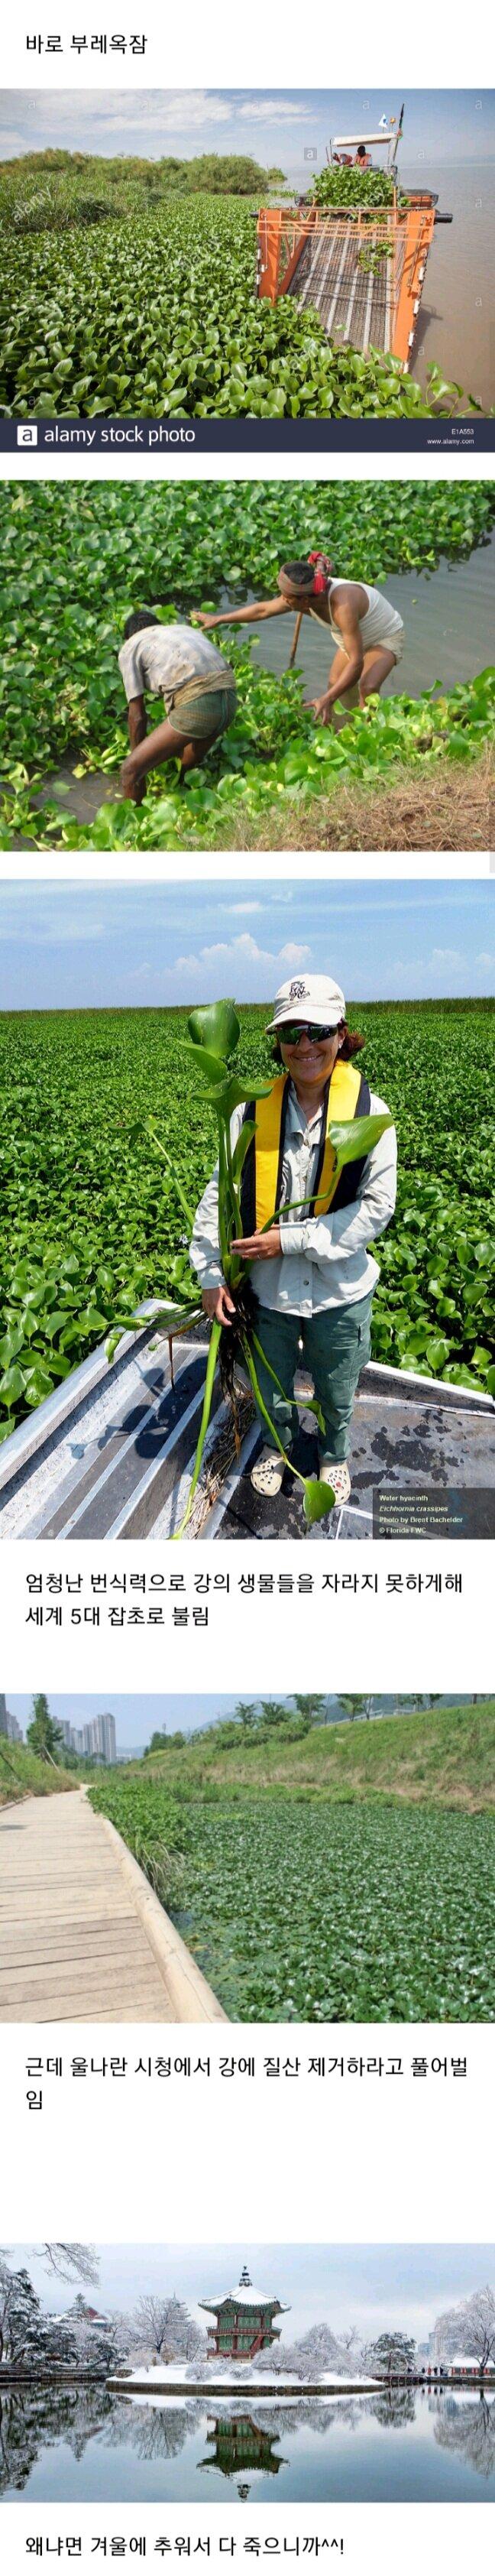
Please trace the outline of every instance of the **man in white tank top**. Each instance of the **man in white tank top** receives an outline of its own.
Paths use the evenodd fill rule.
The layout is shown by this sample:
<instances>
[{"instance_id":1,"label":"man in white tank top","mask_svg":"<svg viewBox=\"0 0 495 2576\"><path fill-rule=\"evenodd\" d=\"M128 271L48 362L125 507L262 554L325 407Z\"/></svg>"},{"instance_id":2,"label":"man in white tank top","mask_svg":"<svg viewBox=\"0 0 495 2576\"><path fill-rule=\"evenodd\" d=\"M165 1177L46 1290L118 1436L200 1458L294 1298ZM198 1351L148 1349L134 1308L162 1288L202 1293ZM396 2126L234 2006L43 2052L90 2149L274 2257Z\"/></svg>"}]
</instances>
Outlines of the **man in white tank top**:
<instances>
[{"instance_id":1,"label":"man in white tank top","mask_svg":"<svg viewBox=\"0 0 495 2576\"><path fill-rule=\"evenodd\" d=\"M256 602L235 612L228 611L216 616L198 615L198 622L207 629L222 624L259 623L270 617L296 612L296 627L289 665L294 662L302 617L308 613L329 630L336 648L330 669L327 687L321 696L311 702L316 722L333 723L333 710L340 699L347 708L364 705L369 696L378 693L403 652L404 628L401 616L381 591L367 584L337 576L328 557L315 550L307 559L282 565L278 577L278 597L269 601Z\"/></svg>"}]
</instances>

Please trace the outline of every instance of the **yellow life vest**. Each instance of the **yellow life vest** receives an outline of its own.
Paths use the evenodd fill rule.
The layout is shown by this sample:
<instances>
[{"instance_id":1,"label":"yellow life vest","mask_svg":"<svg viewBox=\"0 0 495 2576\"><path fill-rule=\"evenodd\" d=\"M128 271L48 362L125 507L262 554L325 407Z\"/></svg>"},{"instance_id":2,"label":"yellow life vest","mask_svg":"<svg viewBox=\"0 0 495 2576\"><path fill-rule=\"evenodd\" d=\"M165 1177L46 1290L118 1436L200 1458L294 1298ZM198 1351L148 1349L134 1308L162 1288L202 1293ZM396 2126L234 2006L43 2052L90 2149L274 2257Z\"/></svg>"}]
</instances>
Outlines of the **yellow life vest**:
<instances>
[{"instance_id":1,"label":"yellow life vest","mask_svg":"<svg viewBox=\"0 0 495 2576\"><path fill-rule=\"evenodd\" d=\"M241 1183L241 1202L244 1232L261 1231L278 1209L282 1176L285 1126L290 1076L285 1072L276 1079L269 1094L254 1105L247 1103L245 1117L255 1116L255 1136L248 1149ZM366 1114L369 1108L369 1090L364 1079L351 1063L339 1056L328 1084L317 1173L311 1196L317 1215L327 1214L334 1198L338 1182L336 1157L328 1133L329 1123L349 1121L359 1112ZM352 1196L356 1191L359 1168L353 1164Z\"/></svg>"}]
</instances>

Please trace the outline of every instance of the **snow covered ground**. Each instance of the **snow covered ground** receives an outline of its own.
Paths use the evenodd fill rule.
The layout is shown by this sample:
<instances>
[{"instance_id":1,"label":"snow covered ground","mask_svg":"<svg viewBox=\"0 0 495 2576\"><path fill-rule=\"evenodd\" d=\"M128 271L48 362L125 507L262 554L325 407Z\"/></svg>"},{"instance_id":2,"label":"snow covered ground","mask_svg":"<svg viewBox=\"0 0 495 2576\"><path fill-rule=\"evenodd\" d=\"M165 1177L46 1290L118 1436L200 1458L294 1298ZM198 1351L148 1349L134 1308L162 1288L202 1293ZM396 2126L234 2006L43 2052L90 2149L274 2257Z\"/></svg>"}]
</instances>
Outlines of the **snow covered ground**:
<instances>
[{"instance_id":1,"label":"snow covered ground","mask_svg":"<svg viewBox=\"0 0 495 2576\"><path fill-rule=\"evenodd\" d=\"M121 2370L110 2375L131 2394L135 2388L152 2396L175 2391L179 2385L188 2393L218 2390L221 2394L227 2382L230 2389L233 2382L240 2392L256 2389L257 2396L271 2398L289 2391L300 2397L308 2393L311 2383L290 2370L273 2373L255 2370L257 2365L226 2363L221 2370L210 2368L206 2362L196 2365L182 2361L166 2363L145 2364L128 2371ZM384 2384L363 2374L356 2377L343 2372L314 2370L320 2389L338 2390L340 2383L343 2390L357 2392Z\"/></svg>"}]
</instances>

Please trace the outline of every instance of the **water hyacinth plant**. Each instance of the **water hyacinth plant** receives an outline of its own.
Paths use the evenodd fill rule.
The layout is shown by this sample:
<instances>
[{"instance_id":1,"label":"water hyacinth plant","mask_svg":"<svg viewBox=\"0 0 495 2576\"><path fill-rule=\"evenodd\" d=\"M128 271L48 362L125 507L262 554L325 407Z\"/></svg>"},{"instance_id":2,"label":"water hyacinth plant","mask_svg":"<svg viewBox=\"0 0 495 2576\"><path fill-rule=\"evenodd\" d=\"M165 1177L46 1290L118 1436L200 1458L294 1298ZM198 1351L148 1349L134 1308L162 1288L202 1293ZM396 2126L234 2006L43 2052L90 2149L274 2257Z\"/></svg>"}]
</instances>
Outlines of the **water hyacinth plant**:
<instances>
[{"instance_id":1,"label":"water hyacinth plant","mask_svg":"<svg viewBox=\"0 0 495 2576\"><path fill-rule=\"evenodd\" d=\"M240 1188L243 1166L255 1129L254 1121L245 1119L234 1147L231 1138L231 1120L236 1109L245 1103L246 1081L236 1070L235 1059L241 1032L235 1003L229 998L193 1010L188 1018L186 1048L204 1090L203 1096L215 1113L218 1132L218 1231L223 1275L235 1304L235 1315L227 1329L214 1317L212 1322L200 1429L186 1509L176 1537L181 1537L190 1517L199 1477L210 1417L216 1369L219 1365L222 1390L232 1404L237 1449L239 1445L236 1367L245 1366L255 1403L272 1441L302 1488L305 1519L312 1524L332 1511L336 1497L331 1486L318 1478L305 1476L289 1458L262 1395L256 1365L260 1359L279 1392L285 1392L264 1351L258 1327L258 1315L243 1261L232 1246L243 1234ZM389 1112L329 1124L328 1133L334 1151L336 1181L345 1165L369 1153L392 1120ZM191 1235L195 1214L175 1173L172 1160L151 1122L147 1131L172 1172ZM272 1083L249 1077L249 1096L251 1101L268 1097ZM198 1304L178 1311L181 1330L198 1318ZM315 1398L306 1408L314 1413L320 1430L325 1429L320 1408ZM267 1233L279 1220L280 1210L275 1207L263 1229ZM290 1203L290 1212L314 1204L308 1199ZM170 1335L177 1329L177 1321L164 1309Z\"/></svg>"}]
</instances>

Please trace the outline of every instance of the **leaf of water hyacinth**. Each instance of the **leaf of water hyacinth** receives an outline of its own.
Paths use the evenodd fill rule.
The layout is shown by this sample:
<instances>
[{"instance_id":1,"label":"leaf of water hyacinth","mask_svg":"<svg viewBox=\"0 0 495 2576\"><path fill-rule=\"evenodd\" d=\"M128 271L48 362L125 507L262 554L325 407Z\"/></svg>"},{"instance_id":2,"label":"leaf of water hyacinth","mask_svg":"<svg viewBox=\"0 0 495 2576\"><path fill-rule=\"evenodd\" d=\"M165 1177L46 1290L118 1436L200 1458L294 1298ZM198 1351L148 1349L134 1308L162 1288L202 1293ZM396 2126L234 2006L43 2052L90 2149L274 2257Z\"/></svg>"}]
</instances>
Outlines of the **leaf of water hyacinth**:
<instances>
[{"instance_id":1,"label":"leaf of water hyacinth","mask_svg":"<svg viewBox=\"0 0 495 2576\"><path fill-rule=\"evenodd\" d=\"M314 1523L332 1512L335 1504L335 1495L331 1486L322 1480L315 1478L307 1478L305 1482L303 1508L306 1520L310 1523Z\"/></svg>"},{"instance_id":2,"label":"leaf of water hyacinth","mask_svg":"<svg viewBox=\"0 0 495 2576\"><path fill-rule=\"evenodd\" d=\"M240 1177L249 1146L255 1134L255 1121L244 1120L232 1154L232 1170L235 1184ZM249 1094L252 1098L252 1090Z\"/></svg>"},{"instance_id":3,"label":"leaf of water hyacinth","mask_svg":"<svg viewBox=\"0 0 495 2576\"><path fill-rule=\"evenodd\" d=\"M395 1123L390 1113L377 1113L345 1122L329 1121L328 1133L339 1164L343 1166L370 1153L385 1131Z\"/></svg>"},{"instance_id":4,"label":"leaf of water hyacinth","mask_svg":"<svg viewBox=\"0 0 495 2576\"><path fill-rule=\"evenodd\" d=\"M234 1073L225 1084L219 1085L207 1095L208 1100L225 1118L230 1120L236 1108L245 1103L247 1086ZM273 1086L271 1082L254 1082L249 1078L249 1097L256 1099L267 1097Z\"/></svg>"},{"instance_id":5,"label":"leaf of water hyacinth","mask_svg":"<svg viewBox=\"0 0 495 2576\"><path fill-rule=\"evenodd\" d=\"M229 1060L238 1045L240 1034L240 1024L233 1000L227 997L193 1010L188 1017L187 1025L190 1038L200 1048L210 1049L216 1056Z\"/></svg>"},{"instance_id":6,"label":"leaf of water hyacinth","mask_svg":"<svg viewBox=\"0 0 495 2576\"><path fill-rule=\"evenodd\" d=\"M188 1054L207 1081L215 1086L228 1080L228 1065L226 1060L216 1055L205 1046L201 1046L186 1039L185 1044Z\"/></svg>"}]
</instances>

